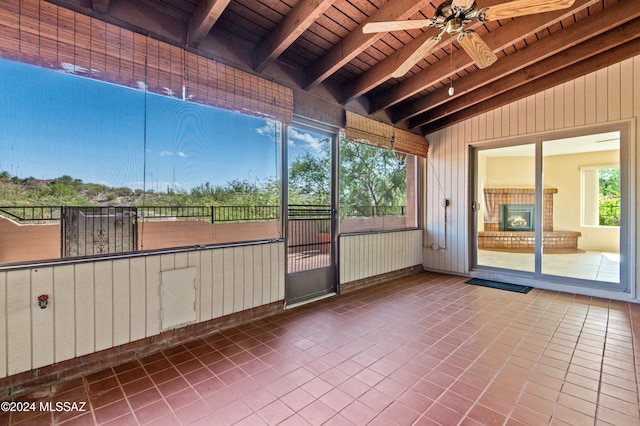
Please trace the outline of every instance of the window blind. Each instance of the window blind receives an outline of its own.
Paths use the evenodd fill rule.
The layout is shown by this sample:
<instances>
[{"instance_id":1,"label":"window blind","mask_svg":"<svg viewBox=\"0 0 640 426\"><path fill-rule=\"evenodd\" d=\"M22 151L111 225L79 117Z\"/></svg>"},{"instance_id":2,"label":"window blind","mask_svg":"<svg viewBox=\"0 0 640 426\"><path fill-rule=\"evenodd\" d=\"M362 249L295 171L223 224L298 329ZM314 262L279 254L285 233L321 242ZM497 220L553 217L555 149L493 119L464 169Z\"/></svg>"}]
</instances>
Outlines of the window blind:
<instances>
[{"instance_id":1,"label":"window blind","mask_svg":"<svg viewBox=\"0 0 640 426\"><path fill-rule=\"evenodd\" d=\"M361 142L388 149L392 149L398 151L426 158L428 153L428 142L424 137L394 126L374 120L364 116L347 111L345 133L348 139Z\"/></svg>"},{"instance_id":2,"label":"window blind","mask_svg":"<svg viewBox=\"0 0 640 426\"><path fill-rule=\"evenodd\" d=\"M226 109L274 119L286 123L291 121L293 113L293 93L291 89L260 77L188 51L184 49L85 15L39 0L5 0L0 11L0 57L148 91L154 93L188 100Z\"/></svg>"}]
</instances>

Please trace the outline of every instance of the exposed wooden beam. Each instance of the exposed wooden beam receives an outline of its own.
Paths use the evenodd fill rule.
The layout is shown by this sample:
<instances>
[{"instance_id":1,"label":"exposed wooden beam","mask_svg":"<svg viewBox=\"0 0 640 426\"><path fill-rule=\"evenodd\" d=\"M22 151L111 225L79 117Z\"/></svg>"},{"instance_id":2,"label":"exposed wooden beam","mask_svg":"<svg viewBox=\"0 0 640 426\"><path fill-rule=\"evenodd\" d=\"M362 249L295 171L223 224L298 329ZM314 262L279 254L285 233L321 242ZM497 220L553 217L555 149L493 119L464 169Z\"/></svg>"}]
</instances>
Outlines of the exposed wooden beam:
<instances>
[{"instance_id":1,"label":"exposed wooden beam","mask_svg":"<svg viewBox=\"0 0 640 426\"><path fill-rule=\"evenodd\" d=\"M188 24L187 35L187 43L190 45L197 45L210 31L231 0L202 0L193 15Z\"/></svg>"},{"instance_id":2,"label":"exposed wooden beam","mask_svg":"<svg viewBox=\"0 0 640 426\"><path fill-rule=\"evenodd\" d=\"M423 33L397 51L392 54L353 80L343 85L340 92L342 97L338 100L343 104L371 90L391 78L392 73L418 48L425 43L427 39L438 33L436 29L432 29ZM437 48L444 48L450 44L450 39L446 38L439 44Z\"/></svg>"},{"instance_id":3,"label":"exposed wooden beam","mask_svg":"<svg viewBox=\"0 0 640 426\"><path fill-rule=\"evenodd\" d=\"M473 65L473 61L465 54L455 55L453 70L449 61L439 61L420 72L404 80L383 93L370 100L370 112L374 112L394 105L454 74ZM598 2L597 0L577 0L572 8L564 10L518 18L508 22L485 36L484 40L494 52L508 47L518 41L568 17Z\"/></svg>"},{"instance_id":4,"label":"exposed wooden beam","mask_svg":"<svg viewBox=\"0 0 640 426\"><path fill-rule=\"evenodd\" d=\"M104 14L107 14L109 9L110 4L110 0L92 0L91 4L94 11Z\"/></svg>"},{"instance_id":5,"label":"exposed wooden beam","mask_svg":"<svg viewBox=\"0 0 640 426\"><path fill-rule=\"evenodd\" d=\"M279 56L305 31L333 4L335 0L300 0L286 16L281 21L276 27L255 49L253 60L255 70L260 72L264 70L268 64Z\"/></svg>"},{"instance_id":6,"label":"exposed wooden beam","mask_svg":"<svg viewBox=\"0 0 640 426\"><path fill-rule=\"evenodd\" d=\"M370 16L368 20L360 24L322 56L312 64L306 68L305 72L307 76L305 85L307 89L322 82L380 38L386 33L363 34L362 27L368 22L389 21L403 19L407 18L418 12L423 4L423 0L390 0Z\"/></svg>"},{"instance_id":7,"label":"exposed wooden beam","mask_svg":"<svg viewBox=\"0 0 640 426\"><path fill-rule=\"evenodd\" d=\"M489 98L468 108L434 121L422 127L422 134L428 134L465 120L543 91L619 62L636 56L640 49L640 38L636 38L621 45L608 49L601 53L557 71L518 87L513 90Z\"/></svg>"},{"instance_id":8,"label":"exposed wooden beam","mask_svg":"<svg viewBox=\"0 0 640 426\"><path fill-rule=\"evenodd\" d=\"M437 116L444 111L452 113L470 106L463 102L458 102L457 99L473 90L477 89L546 58L561 52L570 47L603 33L640 16L640 9L630 1L615 8L609 8L580 21L544 38L536 43L503 58L495 64L485 69L476 71L464 78L457 81L455 86L456 92L455 97L448 96L447 87L436 90L428 95L409 103L399 105L391 109L391 118L395 122L410 118L422 113L426 116L431 115Z\"/></svg>"}]
</instances>

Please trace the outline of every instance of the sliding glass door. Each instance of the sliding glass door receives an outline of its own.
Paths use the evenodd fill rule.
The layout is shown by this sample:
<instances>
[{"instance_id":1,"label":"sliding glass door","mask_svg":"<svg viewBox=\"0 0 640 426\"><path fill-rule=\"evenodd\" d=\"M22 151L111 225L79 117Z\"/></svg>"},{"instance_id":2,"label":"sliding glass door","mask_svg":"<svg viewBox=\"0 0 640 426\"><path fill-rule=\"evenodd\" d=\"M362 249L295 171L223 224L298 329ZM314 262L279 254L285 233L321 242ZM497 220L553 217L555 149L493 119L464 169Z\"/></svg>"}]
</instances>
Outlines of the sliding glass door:
<instances>
[{"instance_id":1,"label":"sliding glass door","mask_svg":"<svg viewBox=\"0 0 640 426\"><path fill-rule=\"evenodd\" d=\"M621 264L630 245L625 237L629 230L628 216L625 212L628 190L626 182L624 131L607 129L582 134L514 141L511 145L472 148L474 177L472 207L474 218L472 272L510 276L611 290L627 290L628 284L625 273L626 264Z\"/></svg>"},{"instance_id":2,"label":"sliding glass door","mask_svg":"<svg viewBox=\"0 0 640 426\"><path fill-rule=\"evenodd\" d=\"M543 202L545 215L550 216L543 229L543 240L542 273L565 277L616 283L620 282L620 200L621 191L620 168L620 131L573 138L556 139L542 142L543 164L543 185L547 194Z\"/></svg>"}]
</instances>

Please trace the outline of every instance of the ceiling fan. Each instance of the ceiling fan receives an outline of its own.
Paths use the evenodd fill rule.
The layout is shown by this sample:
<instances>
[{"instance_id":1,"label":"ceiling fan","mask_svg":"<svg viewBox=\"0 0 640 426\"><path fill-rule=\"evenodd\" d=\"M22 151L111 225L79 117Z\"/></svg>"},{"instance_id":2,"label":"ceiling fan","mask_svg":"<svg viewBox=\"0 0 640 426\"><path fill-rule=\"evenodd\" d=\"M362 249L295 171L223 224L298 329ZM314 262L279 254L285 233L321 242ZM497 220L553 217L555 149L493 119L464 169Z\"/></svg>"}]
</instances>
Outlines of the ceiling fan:
<instances>
[{"instance_id":1,"label":"ceiling fan","mask_svg":"<svg viewBox=\"0 0 640 426\"><path fill-rule=\"evenodd\" d=\"M532 14L560 10L571 6L575 0L517 0L481 9L477 9L475 0L446 0L438 6L432 19L375 22L364 24L363 33L372 33L424 28L435 28L441 32L437 35L429 38L410 55L391 76L395 78L405 75L417 62L428 54L442 38L444 33L457 34L457 40L479 68L486 68L496 61L497 57L483 40L472 30L465 30L464 27L475 19L482 22L503 19Z\"/></svg>"}]
</instances>

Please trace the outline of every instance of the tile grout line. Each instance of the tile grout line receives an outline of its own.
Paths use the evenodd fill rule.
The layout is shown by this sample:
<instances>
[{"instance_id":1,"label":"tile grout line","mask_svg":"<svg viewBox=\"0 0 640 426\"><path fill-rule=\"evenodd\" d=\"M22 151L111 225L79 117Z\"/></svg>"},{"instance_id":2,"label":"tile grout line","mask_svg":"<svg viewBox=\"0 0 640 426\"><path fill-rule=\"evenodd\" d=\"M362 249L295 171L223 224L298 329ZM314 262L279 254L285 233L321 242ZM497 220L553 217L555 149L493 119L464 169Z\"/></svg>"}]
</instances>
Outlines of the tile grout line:
<instances>
[{"instance_id":1,"label":"tile grout line","mask_svg":"<svg viewBox=\"0 0 640 426\"><path fill-rule=\"evenodd\" d=\"M503 370L499 369L493 376L488 384L483 388L481 393L476 399L473 404L466 412L459 422L458 424L462 423L476 404L478 404L481 397L487 390L493 382L494 378ZM510 302L499 311L492 316L491 319L488 319L483 327L475 333L467 338L463 343L469 342L479 331L483 329L488 325L505 310L516 302ZM483 354L487 352L490 345L487 345L481 353L477 355L475 360L473 360L473 363L468 366L464 369L463 373L468 371L477 361ZM448 390L458 381L458 377L457 379L444 390L432 403L437 403ZM495 342L504 332L507 328L503 328L503 331L492 340ZM438 363L432 370L436 370L438 366L445 362L446 358ZM528 305L530 305L541 295L537 295ZM417 421L424 416L423 412L416 421ZM462 327L464 323L459 325L456 329ZM470 319L464 322L466 323L472 319ZM438 340L439 342L442 338ZM509 324L511 324L512 320Z\"/></svg>"}]
</instances>

